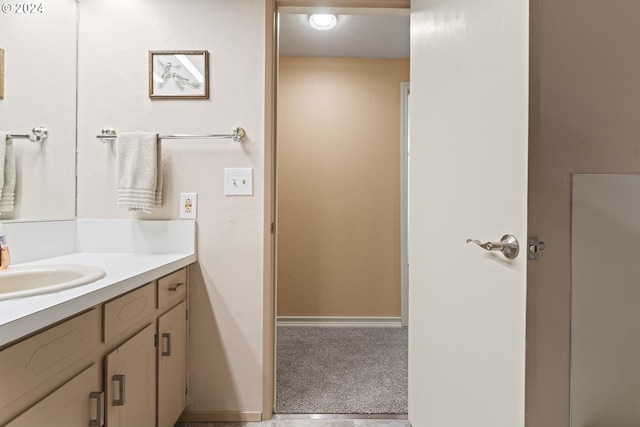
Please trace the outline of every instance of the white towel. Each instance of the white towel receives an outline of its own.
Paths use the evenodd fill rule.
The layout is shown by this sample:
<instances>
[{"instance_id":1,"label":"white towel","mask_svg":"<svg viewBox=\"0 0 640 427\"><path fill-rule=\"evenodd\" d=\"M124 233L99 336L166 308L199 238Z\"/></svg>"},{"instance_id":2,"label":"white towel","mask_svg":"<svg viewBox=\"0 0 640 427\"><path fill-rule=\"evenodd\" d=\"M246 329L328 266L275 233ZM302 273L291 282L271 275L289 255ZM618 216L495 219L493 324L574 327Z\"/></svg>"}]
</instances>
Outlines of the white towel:
<instances>
[{"instance_id":1,"label":"white towel","mask_svg":"<svg viewBox=\"0 0 640 427\"><path fill-rule=\"evenodd\" d=\"M160 208L162 201L162 175L161 146L157 133L147 132L124 132L119 134L116 143L117 162L116 166L117 184L117 206L132 211L140 210L148 213L154 208Z\"/></svg>"},{"instance_id":2,"label":"white towel","mask_svg":"<svg viewBox=\"0 0 640 427\"><path fill-rule=\"evenodd\" d=\"M14 210L16 179L16 170L14 149L14 145L7 132L0 132L0 212L10 212Z\"/></svg>"}]
</instances>

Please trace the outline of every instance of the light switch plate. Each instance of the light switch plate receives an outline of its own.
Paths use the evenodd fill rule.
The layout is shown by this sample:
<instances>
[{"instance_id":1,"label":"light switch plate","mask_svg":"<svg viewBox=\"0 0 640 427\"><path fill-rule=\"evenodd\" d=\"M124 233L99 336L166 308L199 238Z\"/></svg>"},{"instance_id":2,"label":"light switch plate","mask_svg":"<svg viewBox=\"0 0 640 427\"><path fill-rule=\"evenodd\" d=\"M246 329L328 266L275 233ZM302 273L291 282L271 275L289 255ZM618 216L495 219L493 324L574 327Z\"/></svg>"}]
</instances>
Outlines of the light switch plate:
<instances>
[{"instance_id":1,"label":"light switch plate","mask_svg":"<svg viewBox=\"0 0 640 427\"><path fill-rule=\"evenodd\" d=\"M253 168L225 168L225 196L253 195Z\"/></svg>"}]
</instances>

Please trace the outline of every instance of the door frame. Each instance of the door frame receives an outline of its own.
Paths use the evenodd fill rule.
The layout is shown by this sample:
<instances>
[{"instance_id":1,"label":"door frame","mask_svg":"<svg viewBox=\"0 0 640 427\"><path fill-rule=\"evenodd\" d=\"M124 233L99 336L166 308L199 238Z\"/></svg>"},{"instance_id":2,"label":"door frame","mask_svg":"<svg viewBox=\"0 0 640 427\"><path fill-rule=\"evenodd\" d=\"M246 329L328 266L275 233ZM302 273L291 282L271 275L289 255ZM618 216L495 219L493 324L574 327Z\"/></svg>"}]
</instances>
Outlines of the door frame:
<instances>
[{"instance_id":1,"label":"door frame","mask_svg":"<svg viewBox=\"0 0 640 427\"><path fill-rule=\"evenodd\" d=\"M409 306L409 198L409 106L410 82L403 82L400 89L401 107L401 147L400 152L401 160L400 164L401 180L401 286L401 323L403 327L408 326Z\"/></svg>"},{"instance_id":2,"label":"door frame","mask_svg":"<svg viewBox=\"0 0 640 427\"><path fill-rule=\"evenodd\" d=\"M270 420L273 414L275 399L275 341L276 313L275 309L276 245L275 223L276 219L276 148L276 99L278 55L277 42L278 25L276 0L265 0L265 56L264 155L264 205L263 244L263 316L262 375L262 421Z\"/></svg>"},{"instance_id":3,"label":"door frame","mask_svg":"<svg viewBox=\"0 0 640 427\"><path fill-rule=\"evenodd\" d=\"M276 139L277 119L276 115L277 99L278 51L278 7L321 7L410 9L410 0L265 0L265 74L264 163L265 178L264 187L263 261L263 339L262 412L262 421L270 420L273 415L275 402L275 350L277 313L276 308L276 252L277 194Z\"/></svg>"}]
</instances>

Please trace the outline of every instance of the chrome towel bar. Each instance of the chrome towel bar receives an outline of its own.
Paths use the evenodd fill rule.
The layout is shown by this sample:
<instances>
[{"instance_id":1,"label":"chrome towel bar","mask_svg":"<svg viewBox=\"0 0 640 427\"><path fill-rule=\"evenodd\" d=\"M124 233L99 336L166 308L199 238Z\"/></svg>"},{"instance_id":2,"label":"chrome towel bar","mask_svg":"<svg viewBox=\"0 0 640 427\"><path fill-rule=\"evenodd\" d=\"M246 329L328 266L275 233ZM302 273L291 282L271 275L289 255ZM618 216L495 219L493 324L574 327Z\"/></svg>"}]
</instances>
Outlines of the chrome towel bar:
<instances>
[{"instance_id":1,"label":"chrome towel bar","mask_svg":"<svg viewBox=\"0 0 640 427\"><path fill-rule=\"evenodd\" d=\"M158 139L231 139L235 142L240 142L242 138L246 135L244 129L240 127L233 128L232 134L198 134L194 135L190 134L177 134L159 135ZM114 128L103 128L100 135L96 136L96 138L101 140L103 143L117 138L117 134Z\"/></svg>"},{"instance_id":2,"label":"chrome towel bar","mask_svg":"<svg viewBox=\"0 0 640 427\"><path fill-rule=\"evenodd\" d=\"M35 143L40 143L47 139L48 135L48 130L43 127L36 127L32 129L32 134L9 134L6 138L15 139L28 139Z\"/></svg>"}]
</instances>

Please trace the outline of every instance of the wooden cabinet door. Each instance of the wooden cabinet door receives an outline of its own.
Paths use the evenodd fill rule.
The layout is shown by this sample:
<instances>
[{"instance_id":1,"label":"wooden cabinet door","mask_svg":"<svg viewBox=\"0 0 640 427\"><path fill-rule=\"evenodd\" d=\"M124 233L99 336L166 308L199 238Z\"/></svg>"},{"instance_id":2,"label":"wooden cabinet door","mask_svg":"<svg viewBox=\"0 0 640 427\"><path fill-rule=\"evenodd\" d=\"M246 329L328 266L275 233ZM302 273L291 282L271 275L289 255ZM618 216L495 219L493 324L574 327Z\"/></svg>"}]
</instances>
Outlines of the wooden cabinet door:
<instances>
[{"instance_id":1,"label":"wooden cabinet door","mask_svg":"<svg viewBox=\"0 0 640 427\"><path fill-rule=\"evenodd\" d=\"M76 376L6 425L6 427L84 427L91 426L102 427L104 418L103 395L100 391L98 366L94 364Z\"/></svg>"},{"instance_id":2,"label":"wooden cabinet door","mask_svg":"<svg viewBox=\"0 0 640 427\"><path fill-rule=\"evenodd\" d=\"M155 335L155 324L150 324L145 328L105 357L106 415L107 427L155 427L156 415L156 370Z\"/></svg>"},{"instance_id":3,"label":"wooden cabinet door","mask_svg":"<svg viewBox=\"0 0 640 427\"><path fill-rule=\"evenodd\" d=\"M175 423L186 406L186 397L187 339L186 302L182 302L158 319L159 340L158 349L158 427L172 427Z\"/></svg>"}]
</instances>

